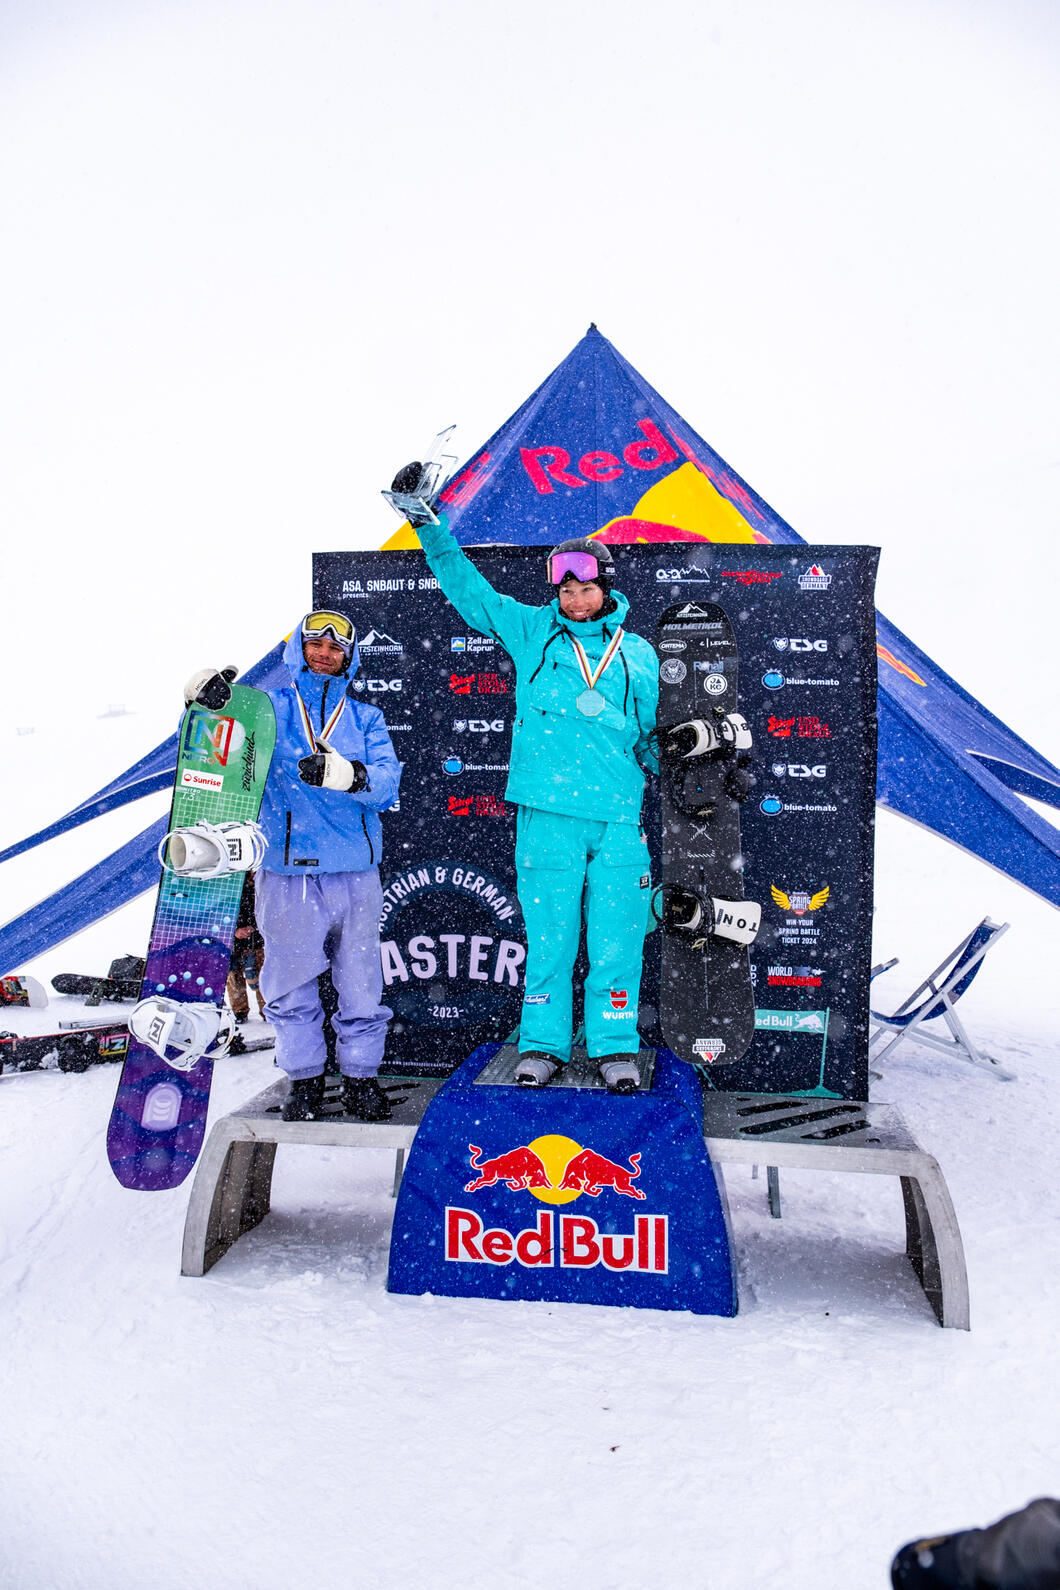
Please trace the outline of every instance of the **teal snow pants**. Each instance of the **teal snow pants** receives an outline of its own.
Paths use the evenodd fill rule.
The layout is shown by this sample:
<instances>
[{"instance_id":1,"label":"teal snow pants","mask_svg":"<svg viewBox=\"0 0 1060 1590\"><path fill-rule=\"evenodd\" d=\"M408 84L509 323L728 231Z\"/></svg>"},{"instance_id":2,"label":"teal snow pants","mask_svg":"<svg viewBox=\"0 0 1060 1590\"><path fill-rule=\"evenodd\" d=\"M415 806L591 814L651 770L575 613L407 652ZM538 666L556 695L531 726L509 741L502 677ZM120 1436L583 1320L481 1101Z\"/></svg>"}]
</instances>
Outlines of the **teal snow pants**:
<instances>
[{"instance_id":1,"label":"teal snow pants","mask_svg":"<svg viewBox=\"0 0 1060 1590\"><path fill-rule=\"evenodd\" d=\"M528 949L519 1043L520 1052L540 1050L568 1062L572 1043L573 972L579 944L584 899L589 972L584 986L584 1018L588 1056L598 1059L638 1050L637 1020L643 949L650 893L650 865L646 840L637 824L595 821L519 806L517 813L516 860L519 898L525 922Z\"/></svg>"}]
</instances>

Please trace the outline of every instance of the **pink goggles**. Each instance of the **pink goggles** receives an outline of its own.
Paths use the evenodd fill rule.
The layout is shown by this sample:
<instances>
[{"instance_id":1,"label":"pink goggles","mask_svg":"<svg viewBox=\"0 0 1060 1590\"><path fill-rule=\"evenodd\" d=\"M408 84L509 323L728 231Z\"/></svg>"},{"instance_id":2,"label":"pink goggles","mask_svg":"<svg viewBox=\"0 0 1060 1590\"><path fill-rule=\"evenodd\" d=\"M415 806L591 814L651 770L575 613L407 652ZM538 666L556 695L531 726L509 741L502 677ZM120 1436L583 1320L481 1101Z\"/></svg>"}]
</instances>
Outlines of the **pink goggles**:
<instances>
[{"instance_id":1,"label":"pink goggles","mask_svg":"<svg viewBox=\"0 0 1060 1590\"><path fill-rule=\"evenodd\" d=\"M549 557L547 564L549 584L558 585L569 575L581 582L589 582L597 580L599 576L599 562L595 555L586 551L574 550L554 554Z\"/></svg>"}]
</instances>

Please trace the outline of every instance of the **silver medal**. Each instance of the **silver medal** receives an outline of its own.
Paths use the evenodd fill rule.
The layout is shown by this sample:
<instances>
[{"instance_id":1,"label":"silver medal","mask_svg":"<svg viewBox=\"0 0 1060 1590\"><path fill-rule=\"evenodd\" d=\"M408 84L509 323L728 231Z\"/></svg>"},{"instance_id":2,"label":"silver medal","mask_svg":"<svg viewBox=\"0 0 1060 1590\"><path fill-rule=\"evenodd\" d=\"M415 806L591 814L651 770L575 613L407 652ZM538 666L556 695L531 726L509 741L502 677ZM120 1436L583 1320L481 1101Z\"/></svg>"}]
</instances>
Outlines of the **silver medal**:
<instances>
[{"instance_id":1,"label":"silver medal","mask_svg":"<svg viewBox=\"0 0 1060 1590\"><path fill-rule=\"evenodd\" d=\"M579 712L590 718L594 718L602 712L606 705L606 698L596 689L590 688L578 695L575 704Z\"/></svg>"}]
</instances>

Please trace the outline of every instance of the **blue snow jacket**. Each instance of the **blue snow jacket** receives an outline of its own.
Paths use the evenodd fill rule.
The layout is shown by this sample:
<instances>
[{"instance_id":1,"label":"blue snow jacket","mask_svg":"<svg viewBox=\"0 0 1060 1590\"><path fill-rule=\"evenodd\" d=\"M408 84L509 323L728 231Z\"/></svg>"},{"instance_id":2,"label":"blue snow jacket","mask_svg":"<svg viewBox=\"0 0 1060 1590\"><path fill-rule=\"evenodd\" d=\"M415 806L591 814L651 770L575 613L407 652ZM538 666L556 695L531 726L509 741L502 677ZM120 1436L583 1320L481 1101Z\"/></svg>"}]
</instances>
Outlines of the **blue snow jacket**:
<instances>
[{"instance_id":1,"label":"blue snow jacket","mask_svg":"<svg viewBox=\"0 0 1060 1590\"><path fill-rule=\"evenodd\" d=\"M275 708L277 736L259 819L268 843L262 870L289 875L364 871L378 864L382 849L382 828L379 813L389 807L397 796L401 772L381 711L356 698L350 680L361 664L356 644L347 671L336 677L312 673L303 659L300 625L287 641L283 659L292 677L291 686L267 692ZM344 696L345 708L327 742L347 759L360 761L367 769L368 787L359 793L311 787L299 778L297 762L311 754L296 695L295 685L318 734Z\"/></svg>"},{"instance_id":2,"label":"blue snow jacket","mask_svg":"<svg viewBox=\"0 0 1060 1590\"><path fill-rule=\"evenodd\" d=\"M653 647L643 637L626 632L621 649L596 686L608 704L596 718L585 717L576 707L576 699L586 688L571 640L579 639L592 667L630 611L627 599L615 590L616 611L604 617L574 624L562 616L557 598L538 608L496 592L458 546L443 515L438 526L427 524L417 530L430 567L446 596L469 626L498 640L512 657L516 671L517 699L506 798L519 805L599 821L639 823L644 787L643 768L657 772L658 760L647 736L655 729L658 697L658 663Z\"/></svg>"}]
</instances>

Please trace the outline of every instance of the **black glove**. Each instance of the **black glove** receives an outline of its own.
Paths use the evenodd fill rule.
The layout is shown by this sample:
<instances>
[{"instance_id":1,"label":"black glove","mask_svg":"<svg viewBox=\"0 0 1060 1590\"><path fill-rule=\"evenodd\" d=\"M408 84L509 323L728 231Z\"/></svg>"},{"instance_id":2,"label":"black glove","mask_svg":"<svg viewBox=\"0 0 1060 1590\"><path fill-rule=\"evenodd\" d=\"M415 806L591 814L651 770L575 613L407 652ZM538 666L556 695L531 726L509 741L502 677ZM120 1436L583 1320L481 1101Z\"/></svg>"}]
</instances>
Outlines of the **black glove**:
<instances>
[{"instance_id":1,"label":"black glove","mask_svg":"<svg viewBox=\"0 0 1060 1590\"><path fill-rule=\"evenodd\" d=\"M414 461L400 468L392 481L391 490L402 495L416 494L423 475L423 464L419 461ZM409 523L415 528L434 522L430 516L418 513L413 509L406 514Z\"/></svg>"},{"instance_id":2,"label":"black glove","mask_svg":"<svg viewBox=\"0 0 1060 1590\"><path fill-rule=\"evenodd\" d=\"M198 704L212 711L221 711L231 698L230 682L236 679L239 669L233 665L218 672L209 668L200 669L184 684L185 705Z\"/></svg>"}]
</instances>

